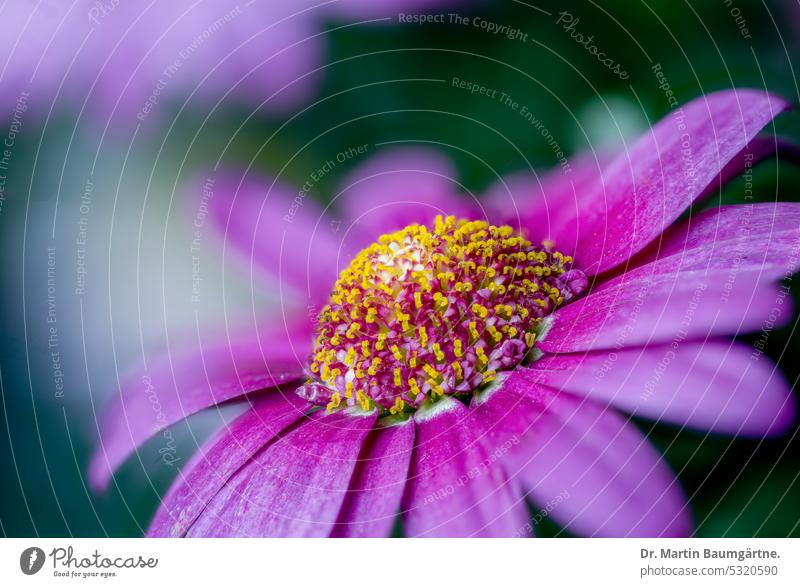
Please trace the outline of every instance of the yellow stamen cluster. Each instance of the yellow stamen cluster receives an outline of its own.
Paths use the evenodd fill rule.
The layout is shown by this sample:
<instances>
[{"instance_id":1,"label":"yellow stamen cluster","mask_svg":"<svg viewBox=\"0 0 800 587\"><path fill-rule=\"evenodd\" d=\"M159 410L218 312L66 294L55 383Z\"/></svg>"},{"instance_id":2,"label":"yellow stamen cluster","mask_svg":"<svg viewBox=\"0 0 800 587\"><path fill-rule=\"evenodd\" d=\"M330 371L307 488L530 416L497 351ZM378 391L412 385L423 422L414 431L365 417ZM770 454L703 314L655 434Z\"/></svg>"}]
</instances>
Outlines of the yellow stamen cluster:
<instances>
[{"instance_id":1,"label":"yellow stamen cluster","mask_svg":"<svg viewBox=\"0 0 800 587\"><path fill-rule=\"evenodd\" d=\"M377 406L388 414L399 415L413 412L425 399L434 400L444 395L466 395L497 377L497 372L517 366L535 342L543 319L575 291L575 280L569 279L571 258L547 247L536 247L506 226L497 227L484 222L437 217L433 228L414 224L394 233L381 236L378 242L363 250L339 276L328 304L319 315L317 337L310 368L312 378L298 390L300 395L331 410L357 405L366 410Z\"/></svg>"}]
</instances>

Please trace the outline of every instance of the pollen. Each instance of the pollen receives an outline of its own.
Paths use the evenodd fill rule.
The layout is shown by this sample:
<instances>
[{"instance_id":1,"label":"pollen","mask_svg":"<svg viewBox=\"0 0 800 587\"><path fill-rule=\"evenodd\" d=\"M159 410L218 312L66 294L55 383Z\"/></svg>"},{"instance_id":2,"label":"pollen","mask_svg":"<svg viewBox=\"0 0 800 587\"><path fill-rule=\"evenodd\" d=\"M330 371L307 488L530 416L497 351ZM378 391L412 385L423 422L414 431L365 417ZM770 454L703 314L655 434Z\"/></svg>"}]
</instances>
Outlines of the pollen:
<instances>
[{"instance_id":1,"label":"pollen","mask_svg":"<svg viewBox=\"0 0 800 587\"><path fill-rule=\"evenodd\" d=\"M496 379L501 371L511 370L524 360L540 336L544 318L587 285L582 272L572 269L572 259L553 249L552 242L536 246L506 226L494 226L482 221L458 220L454 217L437 217L433 227L415 224L379 238L377 242L360 252L341 274L332 291L329 304L319 313L316 342L311 356L309 381L298 389L299 395L331 412L347 408L377 409L383 414L401 417L410 415L425 402L434 402L447 394L465 398Z\"/></svg>"}]
</instances>

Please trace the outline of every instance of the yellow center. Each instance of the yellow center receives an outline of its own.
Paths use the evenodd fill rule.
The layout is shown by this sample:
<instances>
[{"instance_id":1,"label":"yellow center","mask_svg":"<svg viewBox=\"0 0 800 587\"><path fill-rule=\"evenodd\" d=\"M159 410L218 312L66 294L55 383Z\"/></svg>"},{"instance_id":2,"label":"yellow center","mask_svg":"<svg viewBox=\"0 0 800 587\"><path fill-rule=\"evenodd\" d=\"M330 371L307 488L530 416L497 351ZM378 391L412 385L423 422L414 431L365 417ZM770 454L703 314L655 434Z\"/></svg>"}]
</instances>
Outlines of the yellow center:
<instances>
[{"instance_id":1,"label":"yellow center","mask_svg":"<svg viewBox=\"0 0 800 587\"><path fill-rule=\"evenodd\" d=\"M336 282L328 305L320 312L309 380L297 393L314 403L325 405L329 411L350 407L368 410L378 407L381 411L397 415L409 414L426 401L433 401L447 394L465 397L495 379L499 371L511 369L521 362L536 340L545 317L574 293L576 280L569 278L572 259L546 246L537 247L507 226L497 227L482 221L469 221L437 217L433 228L414 224L394 233L381 236L378 242L360 252Z\"/></svg>"}]
</instances>

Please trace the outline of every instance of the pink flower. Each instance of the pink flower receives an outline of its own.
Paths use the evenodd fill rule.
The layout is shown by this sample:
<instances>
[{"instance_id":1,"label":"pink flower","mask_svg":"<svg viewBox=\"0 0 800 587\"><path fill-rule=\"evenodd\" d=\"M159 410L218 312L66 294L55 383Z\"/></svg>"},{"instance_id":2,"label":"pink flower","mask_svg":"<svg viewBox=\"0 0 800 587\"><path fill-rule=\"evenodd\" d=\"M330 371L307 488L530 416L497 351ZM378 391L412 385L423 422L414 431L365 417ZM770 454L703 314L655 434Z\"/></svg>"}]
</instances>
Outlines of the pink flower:
<instances>
[{"instance_id":1,"label":"pink flower","mask_svg":"<svg viewBox=\"0 0 800 587\"><path fill-rule=\"evenodd\" d=\"M367 21L363 26L376 25L379 18L395 17L400 10L431 10L452 4L450 0L391 0L379 3L358 0L275 0L243 2L228 0L168 0L149 2L133 2L117 0L75 0L71 2L52 2L48 0L6 1L0 8L0 118L7 118L14 112L19 99L46 110L64 102L91 115L93 119L104 125L111 119L134 126L150 119L168 104L177 110L188 100L190 107L202 104L204 109L216 108L221 100L277 113L295 109L309 99L323 67L322 53L325 36L321 24L325 19Z\"/></svg>"},{"instance_id":2,"label":"pink flower","mask_svg":"<svg viewBox=\"0 0 800 587\"><path fill-rule=\"evenodd\" d=\"M155 431L207 407L235 399L250 407L208 443L180 473L148 530L153 536L380 536L388 534L399 513L405 533L412 536L521 536L534 532L525 497L539 510L533 521L549 516L577 534L608 536L682 536L692 532L687 500L671 471L626 414L723 434L760 437L782 433L793 421L796 403L786 382L759 349L725 338L791 318L790 300L775 282L797 269L800 246L800 204L774 203L716 207L680 219L689 206L768 152L758 134L788 104L759 91L739 90L710 94L672 112L632 147L601 169L588 157L540 178L518 175L475 202L457 194L448 162L435 152L403 149L379 153L347 179L335 199L336 212L318 210L310 197L277 182L219 177L208 205L230 244L280 279L283 313L252 336L210 348L172 351L124 384L101 424L101 444L89 469L92 485L103 488L116 467ZM141 376L159 399L161 419L156 421ZM492 221L459 222L447 216Z\"/></svg>"}]
</instances>

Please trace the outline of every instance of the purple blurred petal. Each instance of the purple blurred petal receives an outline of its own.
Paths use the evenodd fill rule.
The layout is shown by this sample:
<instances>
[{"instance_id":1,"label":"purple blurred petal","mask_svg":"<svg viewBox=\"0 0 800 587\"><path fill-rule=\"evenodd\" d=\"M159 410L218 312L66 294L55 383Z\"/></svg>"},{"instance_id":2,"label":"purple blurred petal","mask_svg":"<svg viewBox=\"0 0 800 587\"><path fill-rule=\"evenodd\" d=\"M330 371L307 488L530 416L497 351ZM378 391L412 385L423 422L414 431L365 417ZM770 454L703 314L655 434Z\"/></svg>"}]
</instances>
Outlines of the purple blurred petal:
<instances>
[{"instance_id":1,"label":"purple blurred petal","mask_svg":"<svg viewBox=\"0 0 800 587\"><path fill-rule=\"evenodd\" d=\"M269 446L236 473L211 501L186 535L194 537L260 536L271 537L329 536L334 527L349 486L364 440L375 422L375 415L356 417L343 414L328 415L318 410L278 442Z\"/></svg>"},{"instance_id":2,"label":"purple blurred petal","mask_svg":"<svg viewBox=\"0 0 800 587\"><path fill-rule=\"evenodd\" d=\"M343 241L344 231L317 206L309 194L302 195L281 183L268 180L243 179L233 176L226 176L217 180L214 186L214 196L209 202L212 219L227 241L236 247L245 257L306 296L307 304L314 304L326 301L340 271L348 265L357 248L352 234L347 241Z\"/></svg>"},{"instance_id":3,"label":"purple blurred petal","mask_svg":"<svg viewBox=\"0 0 800 587\"><path fill-rule=\"evenodd\" d=\"M267 393L255 399L251 408L222 430L211 440L204 445L180 474L163 500L148 530L148 536L165 537L182 537L188 530L210 501L237 471L259 451L272 442L279 442L276 438L285 428L303 416L309 406L292 392L284 393L276 391Z\"/></svg>"},{"instance_id":4,"label":"purple blurred petal","mask_svg":"<svg viewBox=\"0 0 800 587\"><path fill-rule=\"evenodd\" d=\"M727 341L711 341L626 349L616 351L546 356L524 371L530 380L605 402L636 415L715 432L762 437L784 432L794 421L796 402L785 380L772 362L751 347Z\"/></svg>"},{"instance_id":5,"label":"purple blurred petal","mask_svg":"<svg viewBox=\"0 0 800 587\"><path fill-rule=\"evenodd\" d=\"M208 108L231 92L227 99L265 109L281 112L308 98L315 84L315 76L307 75L321 63L321 39L314 36L319 28L314 21L324 16L322 10L307 10L319 2L277 0L251 5L230 1L176 0L153 3L121 2L112 5L91 0L78 0L74 3L8 2L0 9L0 46L9 63L0 80L3 95L16 97L23 88L30 91L32 99L46 107L53 101L67 101L74 108L84 108L101 125L114 115L116 123L128 123L131 128L152 118L161 119L155 112L192 94Z\"/></svg>"},{"instance_id":6,"label":"purple blurred petal","mask_svg":"<svg viewBox=\"0 0 800 587\"><path fill-rule=\"evenodd\" d=\"M457 173L446 157L436 150L416 148L395 148L378 153L359 166L342 183L335 203L348 223L362 233L364 247L375 241L380 235L398 230L414 223L432 225L436 215L454 215L464 218L470 218L479 215L476 204L466 195L458 195Z\"/></svg>"},{"instance_id":7,"label":"purple blurred petal","mask_svg":"<svg viewBox=\"0 0 800 587\"><path fill-rule=\"evenodd\" d=\"M389 535L399 510L408 475L409 464L414 446L414 422L408 421L403 424L386 428L376 428L367 439L353 475L349 490L342 506L337 523L332 533L333 537L384 537Z\"/></svg>"},{"instance_id":8,"label":"purple blurred petal","mask_svg":"<svg viewBox=\"0 0 800 587\"><path fill-rule=\"evenodd\" d=\"M571 220L556 228L557 240L568 250L575 241L575 256L581 268L589 274L600 273L623 263L657 237L717 179L722 171L773 118L789 107L782 99L754 90L730 90L703 96L673 112L606 168L601 182L594 185L586 206Z\"/></svg>"},{"instance_id":9,"label":"purple blurred petal","mask_svg":"<svg viewBox=\"0 0 800 587\"><path fill-rule=\"evenodd\" d=\"M323 65L324 24L332 15L356 20L395 17L399 10L423 10L446 4L448 0L396 0L387 5L359 0L274 0L242 3L231 0L175 0L156 2L77 0L66 2L12 0L0 5L0 50L5 62L0 71L0 119L13 111L14 103L23 90L29 92L29 102L46 109L53 103L67 102L74 109L81 108L102 126L113 117L115 124L134 126L155 121L153 128L164 122L163 112L185 105L205 111L232 102L251 110L259 109L274 112L294 110L309 99L321 75L317 69Z\"/></svg>"},{"instance_id":10,"label":"purple blurred petal","mask_svg":"<svg viewBox=\"0 0 800 587\"><path fill-rule=\"evenodd\" d=\"M173 424L203 409L256 390L282 385L301 378L304 366L302 362L310 351L311 341L308 331L299 323L293 332L286 332L280 327L257 338L248 338L206 349L197 348L149 358L146 365L142 362L124 377L118 394L113 397L100 419L100 440L90 463L89 476L92 486L98 489L105 488L113 471L145 440Z\"/></svg>"},{"instance_id":11,"label":"purple blurred petal","mask_svg":"<svg viewBox=\"0 0 800 587\"><path fill-rule=\"evenodd\" d=\"M338 0L326 6L326 10L333 15L339 17L345 17L350 19L365 18L391 17L392 21L396 21L398 12L430 12L434 10L458 5L462 10L465 4L479 4L477 0L468 1L462 0L383 0L379 2L372 0Z\"/></svg>"},{"instance_id":12,"label":"purple blurred petal","mask_svg":"<svg viewBox=\"0 0 800 587\"><path fill-rule=\"evenodd\" d=\"M600 286L586 296L557 310L552 316L552 328L536 345L546 352L559 353L643 345L717 335L731 335L755 331L763 327L776 306L780 306L777 325L791 318L792 302L775 286L759 282L751 276L740 275L732 282L728 271L698 272L623 278Z\"/></svg>"},{"instance_id":13,"label":"purple blurred petal","mask_svg":"<svg viewBox=\"0 0 800 587\"><path fill-rule=\"evenodd\" d=\"M610 409L561 393L549 404L548 409L534 424L532 433L505 462L511 477L518 473L530 491L530 496L542 510L572 532L586 536L650 536L655 537L684 536L691 534L692 526L685 497L675 478L658 453L632 424Z\"/></svg>"},{"instance_id":14,"label":"purple blurred petal","mask_svg":"<svg viewBox=\"0 0 800 587\"><path fill-rule=\"evenodd\" d=\"M528 523L528 516L524 501L510 482L481 439L484 432L480 420L458 401L451 398L444 398L433 407L431 412L416 414L417 437L407 491L404 501L404 521L407 535L428 537L497 536L516 536Z\"/></svg>"},{"instance_id":15,"label":"purple blurred petal","mask_svg":"<svg viewBox=\"0 0 800 587\"><path fill-rule=\"evenodd\" d=\"M576 210L586 206L585 200L591 186L599 179L603 166L608 158L604 156L584 155L573 159L567 169L559 167L542 173L520 172L501 178L490 187L481 202L494 223L509 225L523 232L528 239L537 244L547 239L554 240L556 248L566 254L572 254L568 243L561 242L554 228L562 225L576 215Z\"/></svg>"}]
</instances>

